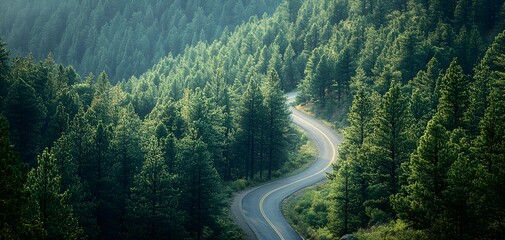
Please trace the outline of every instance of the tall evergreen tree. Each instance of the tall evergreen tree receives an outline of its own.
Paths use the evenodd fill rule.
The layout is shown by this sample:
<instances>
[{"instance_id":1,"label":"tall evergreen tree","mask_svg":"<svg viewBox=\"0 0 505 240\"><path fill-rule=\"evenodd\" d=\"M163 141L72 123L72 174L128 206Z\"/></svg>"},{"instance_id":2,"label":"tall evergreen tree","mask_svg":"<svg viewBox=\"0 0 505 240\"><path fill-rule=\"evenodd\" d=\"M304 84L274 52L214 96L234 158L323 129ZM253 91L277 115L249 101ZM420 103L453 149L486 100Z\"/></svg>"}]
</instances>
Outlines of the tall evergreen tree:
<instances>
[{"instance_id":1,"label":"tall evergreen tree","mask_svg":"<svg viewBox=\"0 0 505 240\"><path fill-rule=\"evenodd\" d=\"M360 147L363 145L365 138L369 136L372 130L371 126L371 122L373 114L373 107L370 94L366 89L366 85L361 82L357 82L355 85L356 91L353 97L353 100L349 111L348 118L350 125L346 128L345 133L346 138L350 143L352 145Z\"/></svg>"},{"instance_id":2,"label":"tall evergreen tree","mask_svg":"<svg viewBox=\"0 0 505 240\"><path fill-rule=\"evenodd\" d=\"M83 236L89 238L97 238L100 232L96 216L96 203L92 197L89 182L85 180L87 176L85 172L87 168L88 159L93 156L93 150L92 146L93 134L92 129L87 120L84 116L85 114L83 109L79 107L79 111L70 124L68 130L55 142L51 152L56 159L59 171L61 175L61 185L63 189L68 189L69 193L69 200L72 204L75 216L78 219L79 225L83 230Z\"/></svg>"},{"instance_id":3,"label":"tall evergreen tree","mask_svg":"<svg viewBox=\"0 0 505 240\"><path fill-rule=\"evenodd\" d=\"M261 141L261 130L265 120L264 115L265 111L264 110L263 100L264 98L257 83L258 79L254 78L249 81L249 82L243 96L242 96L239 108L239 116L238 123L242 140L244 144L244 152L245 150L244 159L245 170L244 177L253 179L257 170L255 170L255 163L258 161L261 151L260 145Z\"/></svg>"},{"instance_id":4,"label":"tall evergreen tree","mask_svg":"<svg viewBox=\"0 0 505 240\"><path fill-rule=\"evenodd\" d=\"M461 129L457 129L451 133L449 144L449 149L454 160L447 173L447 188L444 194L446 200L444 205L445 209L442 221L438 221L440 224L436 227L439 231L433 236L447 236L446 239L465 239L478 238L480 229L474 210L474 206L471 200L475 193L475 187L474 182L476 178L477 166L477 161L471 151L471 143L465 131Z\"/></svg>"},{"instance_id":5,"label":"tall evergreen tree","mask_svg":"<svg viewBox=\"0 0 505 240\"><path fill-rule=\"evenodd\" d=\"M46 148L41 155L37 158L38 166L30 171L28 175L28 179L24 189L29 193L30 215L34 218L40 220L43 228L47 235L43 239L78 239L83 231L78 225L77 219L74 216L72 207L68 202L68 190L62 191L60 184L61 182L61 177L56 164L56 159Z\"/></svg>"},{"instance_id":6,"label":"tall evergreen tree","mask_svg":"<svg viewBox=\"0 0 505 240\"><path fill-rule=\"evenodd\" d=\"M328 216L330 230L339 236L351 232L368 223L368 218L365 214L364 204L368 197L368 192L369 180L366 175L368 169L366 161L365 150L363 147L364 142L370 135L372 131L372 127L373 107L370 94L366 89L361 79L355 77L353 83L355 94L348 116L348 120L350 124L345 130L346 141L341 146L339 152L340 164L334 166L335 174L331 175L332 181L332 187L331 194L332 204L331 211ZM360 69L358 72L364 73Z\"/></svg>"},{"instance_id":7,"label":"tall evergreen tree","mask_svg":"<svg viewBox=\"0 0 505 240\"><path fill-rule=\"evenodd\" d=\"M116 213L117 223L114 227L118 227L121 237L126 237L127 229L127 224L126 220L127 216L127 199L129 199L134 180L134 176L142 162L143 155L140 147L141 133L140 129L141 125L141 121L134 111L133 106L130 104L120 110L119 115L119 120L114 130L113 136L111 140L112 146L112 153L114 157L113 169L110 174L115 187L114 198L112 201L114 207L118 212Z\"/></svg>"},{"instance_id":8,"label":"tall evergreen tree","mask_svg":"<svg viewBox=\"0 0 505 240\"><path fill-rule=\"evenodd\" d=\"M12 151L12 147L10 143L9 134L8 123L5 117L0 114L0 152L2 153L0 156L0 207L0 236L1 239L15 239L34 238L40 233L37 225L37 221L28 222L23 214L27 205L27 195L23 188L26 181L26 171L18 156Z\"/></svg>"},{"instance_id":9,"label":"tall evergreen tree","mask_svg":"<svg viewBox=\"0 0 505 240\"><path fill-rule=\"evenodd\" d=\"M288 91L296 87L296 82L299 80L300 76L299 71L296 67L296 54L293 49L293 48L290 42L285 50L283 57L283 64L281 70L281 77L286 84L286 90Z\"/></svg>"},{"instance_id":10,"label":"tall evergreen tree","mask_svg":"<svg viewBox=\"0 0 505 240\"><path fill-rule=\"evenodd\" d=\"M169 172L173 172L174 170L175 163L176 149L176 139L173 133L167 131L165 127L162 123L160 123L157 128L156 135L157 138L161 147L162 153L163 156Z\"/></svg>"},{"instance_id":11,"label":"tall evergreen tree","mask_svg":"<svg viewBox=\"0 0 505 240\"><path fill-rule=\"evenodd\" d=\"M287 136L290 126L290 113L288 110L286 103L286 99L281 89L279 76L275 70L270 70L268 79L266 81L267 83L262 90L264 98L263 103L266 109L266 125L262 126L265 132L268 170L268 179L272 178L272 172L274 168L280 167L285 160L287 153L285 152L287 141Z\"/></svg>"},{"instance_id":12,"label":"tall evergreen tree","mask_svg":"<svg viewBox=\"0 0 505 240\"><path fill-rule=\"evenodd\" d=\"M337 93L337 100L340 101L343 96L349 94L350 87L351 77L355 75L354 58L352 51L350 46L346 46L338 55L338 56L335 68L335 78L334 82L336 83ZM330 61L330 66L333 65Z\"/></svg>"},{"instance_id":13,"label":"tall evergreen tree","mask_svg":"<svg viewBox=\"0 0 505 240\"><path fill-rule=\"evenodd\" d=\"M437 116L429 122L424 134L419 141L416 151L412 154L408 172L406 172L408 179L408 185L404 185L405 197L400 194L399 203L397 209L401 218L407 220L411 225L417 229L427 229L433 227L437 220L441 219L442 212L444 208L444 198L443 194L447 187L447 173L453 161L447 145L449 140L449 133L441 122L441 118Z\"/></svg>"},{"instance_id":14,"label":"tall evergreen tree","mask_svg":"<svg viewBox=\"0 0 505 240\"><path fill-rule=\"evenodd\" d=\"M331 183L332 191L329 198L332 202L328 216L330 230L337 236L342 236L354 231L363 224L361 216L363 214L362 207L363 201L361 193L361 188L359 178L359 171L355 169L356 165L355 159L349 158L340 162L334 167L335 175Z\"/></svg>"},{"instance_id":15,"label":"tall evergreen tree","mask_svg":"<svg viewBox=\"0 0 505 240\"><path fill-rule=\"evenodd\" d=\"M475 67L474 82L470 84L469 93L469 102L467 111L465 113L464 119L465 127L468 131L471 136L478 136L480 131L479 124L484 115L486 108L488 105L488 97L492 88L491 89L491 85L492 81L491 72L488 66L482 62Z\"/></svg>"},{"instance_id":16,"label":"tall evergreen tree","mask_svg":"<svg viewBox=\"0 0 505 240\"><path fill-rule=\"evenodd\" d=\"M36 155L39 145L40 137L40 133L42 125L42 121L46 116L46 109L41 99L37 94L34 88L22 79L16 79L13 83L10 89L5 103L6 105L6 117L8 118L10 125L11 137L15 147L15 151L19 153L23 161L35 167L35 161Z\"/></svg>"},{"instance_id":17,"label":"tall evergreen tree","mask_svg":"<svg viewBox=\"0 0 505 240\"><path fill-rule=\"evenodd\" d=\"M185 222L187 231L189 231L191 238L200 239L210 237L204 235L204 228L214 229L216 222L216 215L219 211L219 204L217 201L217 195L219 187L219 177L216 170L212 165L211 155L205 143L201 139L196 137L196 133L192 132L178 142L177 161L177 170L180 175L179 186L181 190L181 202L183 202L182 209L188 217Z\"/></svg>"},{"instance_id":18,"label":"tall evergreen tree","mask_svg":"<svg viewBox=\"0 0 505 240\"><path fill-rule=\"evenodd\" d=\"M480 126L480 134L476 141L476 155L479 162L479 166L475 183L477 190L476 200L477 204L477 213L482 222L479 225L484 229L486 229L485 234L491 238L495 238L504 235L504 221L505 211L504 213L505 192L502 188L496 187L500 182L505 181L505 140L504 136L505 132L505 128L504 124L505 118L505 73L496 71L493 77L494 81L492 89L488 99L489 105L486 110L484 117L481 121Z\"/></svg>"},{"instance_id":19,"label":"tall evergreen tree","mask_svg":"<svg viewBox=\"0 0 505 240\"><path fill-rule=\"evenodd\" d=\"M374 116L375 117L374 130L370 137L365 141L366 147L370 152L368 157L370 184L368 188L370 199L365 203L369 208L368 213L373 221L383 221L391 217L395 217L396 213L392 208L391 197L398 193L401 187L404 183L401 178L403 171L402 164L408 161L408 158L412 151L413 146L409 131L411 119L406 100L403 96L400 87L398 83L393 82L389 90L384 96L379 108Z\"/></svg>"},{"instance_id":20,"label":"tall evergreen tree","mask_svg":"<svg viewBox=\"0 0 505 240\"><path fill-rule=\"evenodd\" d=\"M185 235L178 224L184 222L184 216L178 210L180 206L178 191L176 187L176 175L168 171L167 163L163 157L162 150L156 138L152 137L144 148L146 155L142 168L139 173L135 175L131 198L128 205L129 213L129 230L128 238L135 239L158 239L162 238L173 239L181 238Z\"/></svg>"},{"instance_id":21,"label":"tall evergreen tree","mask_svg":"<svg viewBox=\"0 0 505 240\"><path fill-rule=\"evenodd\" d=\"M440 89L440 94L441 94L437 111L441 118L442 123L447 130L451 131L460 127L463 127L464 114L468 105L468 92L469 82L467 77L463 73L463 69L458 64L456 60L453 60L442 79L442 83Z\"/></svg>"},{"instance_id":22,"label":"tall evergreen tree","mask_svg":"<svg viewBox=\"0 0 505 240\"><path fill-rule=\"evenodd\" d=\"M89 174L89 178L84 178L89 184L92 196L96 202L97 208L95 213L98 225L101 229L101 237L107 236L106 233L110 227L106 225L110 218L106 220L105 207L107 201L105 196L108 192L107 191L106 180L111 167L112 162L110 160L110 140L109 133L100 120L93 137L93 154L91 160L86 167L86 173Z\"/></svg>"}]
</instances>

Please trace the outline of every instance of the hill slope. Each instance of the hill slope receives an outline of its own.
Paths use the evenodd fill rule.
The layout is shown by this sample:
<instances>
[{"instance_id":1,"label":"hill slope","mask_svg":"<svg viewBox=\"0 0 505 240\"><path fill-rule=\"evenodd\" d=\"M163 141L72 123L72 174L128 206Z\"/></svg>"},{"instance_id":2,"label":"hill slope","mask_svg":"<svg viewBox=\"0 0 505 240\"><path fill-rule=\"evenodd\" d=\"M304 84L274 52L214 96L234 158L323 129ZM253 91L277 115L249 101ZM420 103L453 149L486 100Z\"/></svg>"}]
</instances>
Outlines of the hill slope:
<instances>
[{"instance_id":1,"label":"hill slope","mask_svg":"<svg viewBox=\"0 0 505 240\"><path fill-rule=\"evenodd\" d=\"M253 16L260 16L265 13L272 14L281 0L263 1L242 0L238 1L219 0L199 1L159 1L155 0L143 1L119 1L115 0L97 1L65 1L47 0L41 1L24 0L20 1L3 1L0 11L0 34L8 44L15 55L26 55L31 52L37 58L45 58L50 51L57 61L73 65L80 74L96 73L106 70L114 83L120 80L129 78L133 75L139 75L169 53L177 55L188 45L194 45L200 41L211 41L219 36L225 31L231 31L237 25Z\"/></svg>"}]
</instances>

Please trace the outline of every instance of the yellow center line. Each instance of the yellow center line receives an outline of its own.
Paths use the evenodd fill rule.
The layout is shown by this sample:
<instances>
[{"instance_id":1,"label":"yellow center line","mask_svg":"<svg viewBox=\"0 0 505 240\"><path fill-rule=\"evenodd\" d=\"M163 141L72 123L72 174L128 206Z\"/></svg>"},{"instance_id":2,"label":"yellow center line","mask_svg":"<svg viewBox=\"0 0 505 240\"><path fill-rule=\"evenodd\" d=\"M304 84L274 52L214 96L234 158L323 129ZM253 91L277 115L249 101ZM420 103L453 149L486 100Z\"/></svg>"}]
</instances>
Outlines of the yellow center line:
<instances>
[{"instance_id":1,"label":"yellow center line","mask_svg":"<svg viewBox=\"0 0 505 240\"><path fill-rule=\"evenodd\" d=\"M259 203L259 205L260 211L262 215L266 220L268 223L274 230L280 238L280 239L285 240L284 236L282 235L278 229L267 216L265 212L263 207L265 199L270 195L275 192L292 185L308 179L320 174L325 171L328 167L330 167L334 160L335 160L336 154L336 149L333 143L330 139L324 132L314 125L310 123L298 116L294 115L292 115L312 127L322 134L327 140L330 144L332 149L332 158L324 168L318 172L306 177L290 183L286 185L277 188L265 194L261 199Z\"/></svg>"}]
</instances>

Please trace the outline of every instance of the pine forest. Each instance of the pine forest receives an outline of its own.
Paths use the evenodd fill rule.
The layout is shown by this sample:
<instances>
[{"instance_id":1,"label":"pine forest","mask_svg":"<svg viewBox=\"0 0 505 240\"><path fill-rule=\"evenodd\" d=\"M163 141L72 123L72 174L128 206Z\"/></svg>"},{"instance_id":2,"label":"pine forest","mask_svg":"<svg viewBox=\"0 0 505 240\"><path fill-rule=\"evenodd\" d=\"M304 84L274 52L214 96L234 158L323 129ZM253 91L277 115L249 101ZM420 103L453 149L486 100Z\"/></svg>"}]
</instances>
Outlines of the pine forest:
<instances>
[{"instance_id":1,"label":"pine forest","mask_svg":"<svg viewBox=\"0 0 505 240\"><path fill-rule=\"evenodd\" d=\"M243 190L287 176L310 163L318 153L310 151L310 137L292 123L291 106L323 120L345 139L338 149L337 160L325 182L289 197L282 206L289 222L304 239L505 239L505 0L161 0L126 1L112 0L15 0L0 0L0 239L247 239L229 212L232 198ZM295 103L287 103L285 93L296 92Z\"/></svg>"}]
</instances>

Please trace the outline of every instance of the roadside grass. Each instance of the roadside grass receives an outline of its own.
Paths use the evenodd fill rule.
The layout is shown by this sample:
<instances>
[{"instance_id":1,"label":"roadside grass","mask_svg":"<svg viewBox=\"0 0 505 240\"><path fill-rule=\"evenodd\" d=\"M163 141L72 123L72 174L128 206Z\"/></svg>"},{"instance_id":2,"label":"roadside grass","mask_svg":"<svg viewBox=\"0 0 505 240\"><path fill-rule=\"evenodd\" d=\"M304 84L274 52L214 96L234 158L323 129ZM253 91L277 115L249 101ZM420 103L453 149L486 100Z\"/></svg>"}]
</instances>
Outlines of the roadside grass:
<instances>
[{"instance_id":1,"label":"roadside grass","mask_svg":"<svg viewBox=\"0 0 505 240\"><path fill-rule=\"evenodd\" d=\"M284 200L282 204L282 210L287 220L300 235L306 239L334 239L334 237L327 227L328 220L329 202L327 199L330 189L327 182L323 182L311 187L301 190Z\"/></svg>"},{"instance_id":2,"label":"roadside grass","mask_svg":"<svg viewBox=\"0 0 505 240\"><path fill-rule=\"evenodd\" d=\"M407 240L420 240L429 239L423 232L419 230L415 230L408 226L408 224L400 220L395 220L397 221L392 221L387 224L378 226L374 226L368 229L360 229L355 233L353 235L356 239L361 240L380 240L384 239Z\"/></svg>"},{"instance_id":3,"label":"roadside grass","mask_svg":"<svg viewBox=\"0 0 505 240\"><path fill-rule=\"evenodd\" d=\"M327 196L330 192L329 182L325 182L302 190L292 195L283 201L282 206L282 210L289 224L305 239L323 240L338 239L343 236L335 236L328 227L328 214L330 207L330 201ZM383 225L373 226L371 228L359 229L346 239L369 240L381 240L385 239L406 240L424 240L429 238L421 231L412 229L404 222L400 220L396 220Z\"/></svg>"},{"instance_id":4,"label":"roadside grass","mask_svg":"<svg viewBox=\"0 0 505 240\"><path fill-rule=\"evenodd\" d=\"M284 164L281 168L273 173L273 178L276 179L290 176L295 175L301 172L306 169L316 160L317 152L314 144L307 138L305 134L301 133L300 129L297 130L300 131L301 137L300 143L297 151L289 152L288 160Z\"/></svg>"},{"instance_id":5,"label":"roadside grass","mask_svg":"<svg viewBox=\"0 0 505 240\"><path fill-rule=\"evenodd\" d=\"M314 105L309 103L309 104L302 105L298 105L294 106L294 108L305 114L313 117L316 118L328 127L332 128L334 130L338 133L342 133L340 131L348 125L346 118L347 120L347 115L348 109L346 108L341 109L339 112L340 115L329 116L329 115L323 113L315 112L314 111L315 108Z\"/></svg>"}]
</instances>

